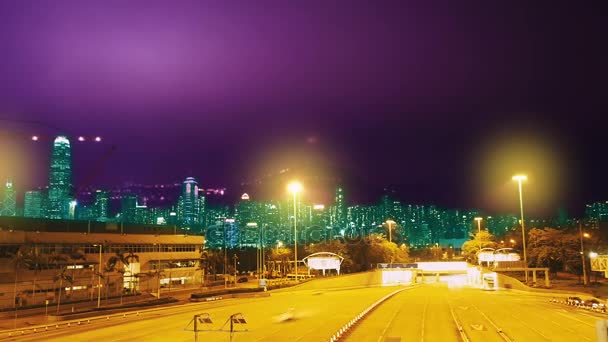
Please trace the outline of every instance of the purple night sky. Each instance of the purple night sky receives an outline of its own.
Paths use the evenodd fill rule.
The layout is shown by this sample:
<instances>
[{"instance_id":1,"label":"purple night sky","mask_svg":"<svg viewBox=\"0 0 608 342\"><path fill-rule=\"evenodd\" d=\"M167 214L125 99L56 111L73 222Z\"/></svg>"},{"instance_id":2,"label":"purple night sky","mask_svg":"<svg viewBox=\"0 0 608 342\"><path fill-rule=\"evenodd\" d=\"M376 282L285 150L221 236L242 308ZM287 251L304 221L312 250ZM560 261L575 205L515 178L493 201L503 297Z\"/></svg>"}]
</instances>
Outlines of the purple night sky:
<instances>
[{"instance_id":1,"label":"purple night sky","mask_svg":"<svg viewBox=\"0 0 608 342\"><path fill-rule=\"evenodd\" d=\"M12 176L20 191L46 184L50 141L33 143L27 138L32 134L102 135L103 144L78 144L74 149L74 167L77 186L88 180L95 185L114 186L129 181L144 183L170 183L194 175L204 187L221 185L269 196L260 186L239 186L287 168L310 183L329 184L336 178L347 186L351 199L375 202L386 185L397 189L399 197L409 203L433 203L446 207L476 207L491 211L515 211L517 204L511 174L525 170L530 176L531 212L552 215L560 206L580 214L585 203L608 198L606 83L605 24L601 9L582 5L523 1L435 2L377 1L81 1L0 1L0 153L4 154L0 177ZM496 152L521 151L504 164ZM282 180L265 180L273 192L283 188ZM310 189L315 199L328 201L323 189ZM113 154L103 157L111 145L117 147Z\"/></svg>"}]
</instances>

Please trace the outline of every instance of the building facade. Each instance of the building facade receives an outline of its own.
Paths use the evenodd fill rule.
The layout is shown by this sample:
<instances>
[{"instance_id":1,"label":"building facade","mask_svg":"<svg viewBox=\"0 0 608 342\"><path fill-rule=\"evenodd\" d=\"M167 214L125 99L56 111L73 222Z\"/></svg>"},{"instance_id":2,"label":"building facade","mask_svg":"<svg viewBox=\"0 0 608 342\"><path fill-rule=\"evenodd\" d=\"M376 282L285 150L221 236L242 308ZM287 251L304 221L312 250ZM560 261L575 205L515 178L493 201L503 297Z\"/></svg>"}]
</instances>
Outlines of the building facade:
<instances>
[{"instance_id":1,"label":"building facade","mask_svg":"<svg viewBox=\"0 0 608 342\"><path fill-rule=\"evenodd\" d=\"M80 232L59 232L7 230L0 230L0 294L0 308L11 308L15 305L21 306L42 304L47 300L54 304L59 298L58 283L54 281L61 272L67 273L73 279L73 283L65 283L61 293L61 301L89 299L97 296L99 285L103 296L115 297L121 294L134 292L155 294L170 287L179 288L200 286L204 278L199 266L200 255L205 239L201 236L146 233L132 234L122 234L118 231L112 232L84 234ZM39 260L39 268L24 267L14 268L15 255L19 255L22 260ZM111 263L119 256L128 263ZM102 277L98 277L98 269L102 270Z\"/></svg>"}]
</instances>

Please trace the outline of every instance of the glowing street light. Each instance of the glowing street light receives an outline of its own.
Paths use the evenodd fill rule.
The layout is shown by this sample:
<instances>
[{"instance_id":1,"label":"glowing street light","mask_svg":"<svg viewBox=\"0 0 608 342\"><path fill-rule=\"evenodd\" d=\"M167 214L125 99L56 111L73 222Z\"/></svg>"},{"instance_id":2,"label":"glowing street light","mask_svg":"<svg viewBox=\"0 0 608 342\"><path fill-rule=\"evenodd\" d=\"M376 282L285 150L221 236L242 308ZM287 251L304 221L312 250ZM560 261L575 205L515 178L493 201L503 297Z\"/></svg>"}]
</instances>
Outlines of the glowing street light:
<instances>
[{"instance_id":1,"label":"glowing street light","mask_svg":"<svg viewBox=\"0 0 608 342\"><path fill-rule=\"evenodd\" d=\"M522 182L527 180L527 175L516 175L512 177L513 180L518 182L519 195L520 209L521 219L522 237L522 241L524 260L526 270L525 271L525 278L526 284L528 281L528 274L527 269L528 265L527 260L526 245L525 232L525 228L523 208Z\"/></svg>"},{"instance_id":2,"label":"glowing street light","mask_svg":"<svg viewBox=\"0 0 608 342\"><path fill-rule=\"evenodd\" d=\"M481 217L475 217L474 219L477 223L478 229L478 233L480 233L481 229L481 222L483 218Z\"/></svg>"},{"instance_id":3,"label":"glowing street light","mask_svg":"<svg viewBox=\"0 0 608 342\"><path fill-rule=\"evenodd\" d=\"M303 190L301 183L297 182L293 182L288 185L288 191L293 193L293 197L294 219L294 257L295 275L296 281L298 281L297 248L297 194Z\"/></svg>"},{"instance_id":4,"label":"glowing street light","mask_svg":"<svg viewBox=\"0 0 608 342\"><path fill-rule=\"evenodd\" d=\"M86 140L84 136L79 136L78 139L78 141L83 142Z\"/></svg>"},{"instance_id":5,"label":"glowing street light","mask_svg":"<svg viewBox=\"0 0 608 342\"><path fill-rule=\"evenodd\" d=\"M583 285L587 285L588 284L587 279L585 257L584 253L584 249L583 238L589 238L591 234L587 233L583 233L582 226L582 222L579 221L580 242L581 251L580 249L580 251L582 263L583 277Z\"/></svg>"},{"instance_id":6,"label":"glowing street light","mask_svg":"<svg viewBox=\"0 0 608 342\"><path fill-rule=\"evenodd\" d=\"M392 225L395 224L396 224L396 222L392 220L387 220L386 223L388 226L389 238L389 242L393 243L392 242Z\"/></svg>"},{"instance_id":7,"label":"glowing street light","mask_svg":"<svg viewBox=\"0 0 608 342\"><path fill-rule=\"evenodd\" d=\"M100 136L96 136L94 140L96 141L94 142L100 142L102 140Z\"/></svg>"},{"instance_id":8,"label":"glowing street light","mask_svg":"<svg viewBox=\"0 0 608 342\"><path fill-rule=\"evenodd\" d=\"M39 139L40 138L36 135L35 135L31 137L31 140L34 141L38 141Z\"/></svg>"}]
</instances>

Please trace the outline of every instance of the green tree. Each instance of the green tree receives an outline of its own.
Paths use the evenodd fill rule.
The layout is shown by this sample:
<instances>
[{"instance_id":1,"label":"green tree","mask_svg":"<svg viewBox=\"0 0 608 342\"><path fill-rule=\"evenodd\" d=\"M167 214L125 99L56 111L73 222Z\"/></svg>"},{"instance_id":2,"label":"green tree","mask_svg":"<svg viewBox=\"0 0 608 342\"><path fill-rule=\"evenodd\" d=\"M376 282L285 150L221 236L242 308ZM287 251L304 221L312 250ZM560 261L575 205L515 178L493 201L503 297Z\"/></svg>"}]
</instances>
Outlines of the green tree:
<instances>
[{"instance_id":1,"label":"green tree","mask_svg":"<svg viewBox=\"0 0 608 342\"><path fill-rule=\"evenodd\" d=\"M272 248L269 252L269 256L270 260L275 262L275 263L280 265L279 271L282 277L286 276L288 272L290 272L292 267L289 262L293 259L293 252L290 248L284 247L278 247L276 248Z\"/></svg>"},{"instance_id":2,"label":"green tree","mask_svg":"<svg viewBox=\"0 0 608 342\"><path fill-rule=\"evenodd\" d=\"M564 230L548 228L540 229L534 228L529 231L528 243L527 248L528 260L532 266L539 267L548 267L553 274L560 270L567 271L579 274L582 272L582 265L580 255L580 243L578 235Z\"/></svg>"},{"instance_id":3,"label":"green tree","mask_svg":"<svg viewBox=\"0 0 608 342\"><path fill-rule=\"evenodd\" d=\"M498 244L497 244L493 235L486 230L482 230L482 231L475 233L471 240L465 242L462 247L462 253L465 258L471 263L477 264L477 254L481 248L496 248Z\"/></svg>"}]
</instances>

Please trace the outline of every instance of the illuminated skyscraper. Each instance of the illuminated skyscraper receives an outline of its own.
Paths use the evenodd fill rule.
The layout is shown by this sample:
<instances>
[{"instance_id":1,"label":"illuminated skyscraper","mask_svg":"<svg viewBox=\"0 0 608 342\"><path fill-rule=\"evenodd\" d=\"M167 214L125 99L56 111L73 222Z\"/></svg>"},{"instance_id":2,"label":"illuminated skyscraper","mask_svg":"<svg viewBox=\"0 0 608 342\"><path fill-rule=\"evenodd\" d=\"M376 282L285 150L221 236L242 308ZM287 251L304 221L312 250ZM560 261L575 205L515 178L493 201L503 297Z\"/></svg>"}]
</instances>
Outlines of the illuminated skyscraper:
<instances>
[{"instance_id":1,"label":"illuminated skyscraper","mask_svg":"<svg viewBox=\"0 0 608 342\"><path fill-rule=\"evenodd\" d=\"M137 223L136 216L137 198L135 195L127 194L122 196L121 201L121 214L122 222L133 223Z\"/></svg>"},{"instance_id":2,"label":"illuminated skyscraper","mask_svg":"<svg viewBox=\"0 0 608 342\"><path fill-rule=\"evenodd\" d=\"M182 183L181 210L177 210L181 215L181 221L184 226L190 226L198 223L198 208L199 204L198 197L199 190L197 181L193 177L189 177Z\"/></svg>"},{"instance_id":3,"label":"illuminated skyscraper","mask_svg":"<svg viewBox=\"0 0 608 342\"><path fill-rule=\"evenodd\" d=\"M344 227L346 222L346 208L344 196L344 192L343 188L339 187L336 190L335 198L335 202L334 206L333 211L332 225L338 227Z\"/></svg>"},{"instance_id":4,"label":"illuminated skyscraper","mask_svg":"<svg viewBox=\"0 0 608 342\"><path fill-rule=\"evenodd\" d=\"M108 220L109 216L109 203L110 201L108 192L100 190L96 190L95 208L96 220L104 222Z\"/></svg>"},{"instance_id":5,"label":"illuminated skyscraper","mask_svg":"<svg viewBox=\"0 0 608 342\"><path fill-rule=\"evenodd\" d=\"M71 159L71 150L70 143L67 137L63 136L58 136L54 141L52 153L49 177L48 202L46 217L53 219L65 219L69 217L69 203L71 199L72 184Z\"/></svg>"},{"instance_id":6,"label":"illuminated skyscraper","mask_svg":"<svg viewBox=\"0 0 608 342\"><path fill-rule=\"evenodd\" d=\"M2 199L2 204L0 208L0 216L16 216L16 206L15 191L11 180L7 180L4 189Z\"/></svg>"},{"instance_id":7,"label":"illuminated skyscraper","mask_svg":"<svg viewBox=\"0 0 608 342\"><path fill-rule=\"evenodd\" d=\"M25 193L24 200L24 217L38 218L43 217L43 193L40 191L29 191Z\"/></svg>"}]
</instances>

